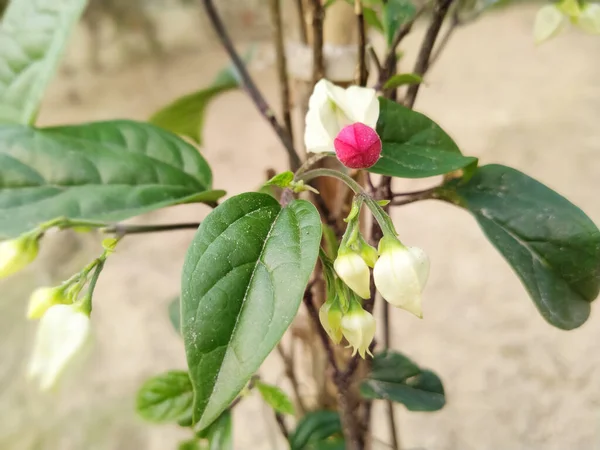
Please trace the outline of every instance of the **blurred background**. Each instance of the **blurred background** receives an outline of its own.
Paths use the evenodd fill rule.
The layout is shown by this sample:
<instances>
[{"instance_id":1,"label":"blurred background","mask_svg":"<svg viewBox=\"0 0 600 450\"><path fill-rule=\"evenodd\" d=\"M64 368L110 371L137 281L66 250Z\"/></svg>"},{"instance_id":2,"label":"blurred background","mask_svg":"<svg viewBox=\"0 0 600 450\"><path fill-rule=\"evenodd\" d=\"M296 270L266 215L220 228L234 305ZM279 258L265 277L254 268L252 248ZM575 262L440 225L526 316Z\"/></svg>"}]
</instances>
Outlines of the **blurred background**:
<instances>
[{"instance_id":1,"label":"blurred background","mask_svg":"<svg viewBox=\"0 0 600 450\"><path fill-rule=\"evenodd\" d=\"M424 248L432 260L431 278L424 296L424 321L393 310L393 338L397 348L440 375L447 391L448 405L437 413L408 413L399 405L400 435L405 449L450 450L600 449L600 314L597 310L583 327L567 333L553 328L541 318L522 286L498 253L487 243L472 217L449 205L430 201L396 209L395 217L402 241ZM76 372L56 392L42 395L23 379L35 325L24 320L28 294L37 286L58 283L97 255L101 249L98 236L61 233L45 238L41 258L28 270L0 284L0 450L172 450L188 434L175 426L154 426L137 419L134 409L136 388L148 377L169 369L185 369L183 343L169 322L167 306L178 295L181 268L193 231L127 237L109 260L96 291L93 317L95 344ZM482 163L500 162L524 171L566 196L600 224L600 39L572 30L540 47L534 46L531 29L539 4L524 2L489 14L457 31L420 92L416 107L433 118L457 141L464 153L479 157ZM93 0L72 40L63 64L47 94L39 118L40 126L117 118L145 119L176 97L206 86L228 61L196 2L177 0ZM231 195L258 188L268 169L285 170L286 157L273 133L241 91L233 91L212 102L205 118L203 154L213 167L215 188L224 188ZM264 0L223 0L215 1L242 52L254 44L255 54L251 69L271 104L279 105L268 11ZM235 449L283 449L271 417L257 398L251 398L234 409ZM136 222L199 221L210 211L204 206L188 205L146 215ZM287 388L279 359L273 354L260 370L263 378ZM421 23L403 46L406 71L410 71L424 29ZM396 189L431 186L436 180L400 181ZM387 437L380 410L375 409L374 433ZM314 393L307 384L302 390L309 399Z\"/></svg>"}]
</instances>

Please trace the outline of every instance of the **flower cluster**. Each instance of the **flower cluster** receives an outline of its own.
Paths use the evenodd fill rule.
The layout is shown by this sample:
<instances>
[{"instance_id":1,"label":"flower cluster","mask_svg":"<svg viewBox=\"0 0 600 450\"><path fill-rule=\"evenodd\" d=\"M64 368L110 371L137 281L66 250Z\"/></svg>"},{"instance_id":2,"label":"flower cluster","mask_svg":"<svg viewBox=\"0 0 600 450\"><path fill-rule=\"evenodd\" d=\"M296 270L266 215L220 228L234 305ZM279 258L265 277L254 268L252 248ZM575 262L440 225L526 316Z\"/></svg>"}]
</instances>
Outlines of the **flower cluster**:
<instances>
[{"instance_id":1,"label":"flower cluster","mask_svg":"<svg viewBox=\"0 0 600 450\"><path fill-rule=\"evenodd\" d=\"M31 294L27 311L27 318L40 321L35 339L33 352L28 369L28 377L38 383L41 390L48 390L55 386L61 375L81 351L90 338L90 322L91 298L89 294L78 300L79 294L88 281L87 275L98 266L100 260L96 260L82 271L59 286L38 288ZM0 242L0 278L6 277L21 270L36 258L39 248L39 241L45 230L43 226L16 239Z\"/></svg>"},{"instance_id":2,"label":"flower cluster","mask_svg":"<svg viewBox=\"0 0 600 450\"><path fill-rule=\"evenodd\" d=\"M534 26L534 36L535 42L539 44L548 40L558 35L567 29L570 23L587 33L600 35L600 3L581 3L577 0L562 0L562 1L543 6L538 12L536 18Z\"/></svg>"}]
</instances>

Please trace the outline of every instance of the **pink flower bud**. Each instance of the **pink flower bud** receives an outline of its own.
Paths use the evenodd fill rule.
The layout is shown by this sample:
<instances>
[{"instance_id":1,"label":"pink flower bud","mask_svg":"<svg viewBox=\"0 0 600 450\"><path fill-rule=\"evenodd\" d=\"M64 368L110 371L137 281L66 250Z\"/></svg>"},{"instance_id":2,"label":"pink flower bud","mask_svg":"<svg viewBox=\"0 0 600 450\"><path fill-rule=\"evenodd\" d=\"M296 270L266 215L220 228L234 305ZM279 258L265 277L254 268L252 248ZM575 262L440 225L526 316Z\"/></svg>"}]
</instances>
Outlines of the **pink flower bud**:
<instances>
[{"instance_id":1,"label":"pink flower bud","mask_svg":"<svg viewBox=\"0 0 600 450\"><path fill-rule=\"evenodd\" d=\"M378 160L380 156L382 148L382 144L378 135L374 129L360 122L356 122L343 128L334 140L334 145L337 157L346 167L357 169L365 169L374 165Z\"/></svg>"}]
</instances>

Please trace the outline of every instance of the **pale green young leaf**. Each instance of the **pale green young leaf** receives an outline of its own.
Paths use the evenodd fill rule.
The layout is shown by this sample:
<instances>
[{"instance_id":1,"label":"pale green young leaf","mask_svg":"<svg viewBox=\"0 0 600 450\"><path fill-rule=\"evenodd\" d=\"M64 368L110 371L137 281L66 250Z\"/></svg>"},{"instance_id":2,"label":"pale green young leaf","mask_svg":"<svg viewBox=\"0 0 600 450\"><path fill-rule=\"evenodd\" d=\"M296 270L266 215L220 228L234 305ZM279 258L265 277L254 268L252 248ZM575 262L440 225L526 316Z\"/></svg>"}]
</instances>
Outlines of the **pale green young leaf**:
<instances>
[{"instance_id":1,"label":"pale green young leaf","mask_svg":"<svg viewBox=\"0 0 600 450\"><path fill-rule=\"evenodd\" d=\"M10 0L0 25L0 122L32 124L35 120L45 89L52 78L63 54L68 39L87 3L87 0Z\"/></svg>"},{"instance_id":2,"label":"pale green young leaf","mask_svg":"<svg viewBox=\"0 0 600 450\"><path fill-rule=\"evenodd\" d=\"M384 85L384 89L394 89L404 85L417 84L421 83L423 81L422 77L416 74L408 73L402 74L397 74L388 79Z\"/></svg>"},{"instance_id":3,"label":"pale green young leaf","mask_svg":"<svg viewBox=\"0 0 600 450\"><path fill-rule=\"evenodd\" d=\"M292 415L295 414L295 409L291 400L286 393L276 386L259 381L257 381L256 386L264 401L277 412L283 414L288 414Z\"/></svg>"},{"instance_id":4,"label":"pale green young leaf","mask_svg":"<svg viewBox=\"0 0 600 450\"><path fill-rule=\"evenodd\" d=\"M384 33L388 46L392 45L396 33L401 25L413 18L416 12L416 8L411 0L389 0L383 5L382 14L382 21Z\"/></svg>"},{"instance_id":5,"label":"pale green young leaf","mask_svg":"<svg viewBox=\"0 0 600 450\"><path fill-rule=\"evenodd\" d=\"M182 280L182 327L188 363L195 394L194 415L200 429L207 427L226 409L281 338L296 314L310 275L315 265L321 238L321 221L318 213L313 205L303 200L297 200L282 208L272 196L259 193L245 193L229 199L212 211L202 223L188 251L184 265Z\"/></svg>"}]
</instances>

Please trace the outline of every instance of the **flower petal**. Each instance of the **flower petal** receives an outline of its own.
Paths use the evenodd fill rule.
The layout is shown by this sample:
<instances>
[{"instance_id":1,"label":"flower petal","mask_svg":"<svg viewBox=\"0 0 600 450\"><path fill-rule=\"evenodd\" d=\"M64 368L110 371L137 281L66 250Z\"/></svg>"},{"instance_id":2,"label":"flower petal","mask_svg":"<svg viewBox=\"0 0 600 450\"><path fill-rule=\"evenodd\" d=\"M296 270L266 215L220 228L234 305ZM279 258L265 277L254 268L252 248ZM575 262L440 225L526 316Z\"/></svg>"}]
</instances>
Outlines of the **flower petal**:
<instances>
[{"instance_id":1,"label":"flower petal","mask_svg":"<svg viewBox=\"0 0 600 450\"><path fill-rule=\"evenodd\" d=\"M353 122L360 122L374 129L375 129L379 115L379 103L375 89L356 86L351 86L345 91L346 97L345 102L347 106L346 112Z\"/></svg>"},{"instance_id":2,"label":"flower petal","mask_svg":"<svg viewBox=\"0 0 600 450\"><path fill-rule=\"evenodd\" d=\"M307 151L315 153L330 151L334 152L333 140L336 136L331 137L327 130L324 126L322 116L327 120L332 120L328 117L334 112L327 112L332 109L327 91L327 85L328 81L323 79L317 83L309 100L309 106L305 121L305 131L304 138Z\"/></svg>"},{"instance_id":3,"label":"flower petal","mask_svg":"<svg viewBox=\"0 0 600 450\"><path fill-rule=\"evenodd\" d=\"M423 290L427 282L429 275L430 267L430 263L429 259L427 255L421 248L415 247L408 247L408 249L411 254L413 258L413 267L419 279L421 287L421 291Z\"/></svg>"}]
</instances>

